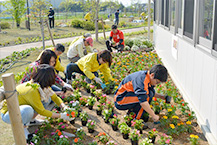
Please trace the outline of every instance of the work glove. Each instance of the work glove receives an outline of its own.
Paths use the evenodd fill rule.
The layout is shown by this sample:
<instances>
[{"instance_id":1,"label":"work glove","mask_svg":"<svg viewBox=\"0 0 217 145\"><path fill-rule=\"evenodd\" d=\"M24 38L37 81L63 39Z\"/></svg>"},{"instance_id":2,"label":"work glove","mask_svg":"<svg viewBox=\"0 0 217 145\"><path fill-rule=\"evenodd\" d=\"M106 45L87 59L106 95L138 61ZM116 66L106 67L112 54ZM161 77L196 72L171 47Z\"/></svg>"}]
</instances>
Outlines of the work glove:
<instances>
[{"instance_id":1,"label":"work glove","mask_svg":"<svg viewBox=\"0 0 217 145\"><path fill-rule=\"evenodd\" d=\"M69 115L68 117L66 112L64 113L60 113L60 118L68 121L71 121L75 118L69 118Z\"/></svg>"},{"instance_id":2,"label":"work glove","mask_svg":"<svg viewBox=\"0 0 217 145\"><path fill-rule=\"evenodd\" d=\"M75 91L74 90L70 84L64 83L63 86L64 87L71 90L71 91Z\"/></svg>"},{"instance_id":3,"label":"work glove","mask_svg":"<svg viewBox=\"0 0 217 145\"><path fill-rule=\"evenodd\" d=\"M66 105L61 109L64 111L68 110L66 109L71 109Z\"/></svg>"},{"instance_id":4,"label":"work glove","mask_svg":"<svg viewBox=\"0 0 217 145\"><path fill-rule=\"evenodd\" d=\"M171 97L167 95L165 97L166 103L168 103L168 105L171 101L172 97Z\"/></svg>"},{"instance_id":5,"label":"work glove","mask_svg":"<svg viewBox=\"0 0 217 145\"><path fill-rule=\"evenodd\" d=\"M102 84L102 80L100 78L96 77L94 79L97 83Z\"/></svg>"}]
</instances>

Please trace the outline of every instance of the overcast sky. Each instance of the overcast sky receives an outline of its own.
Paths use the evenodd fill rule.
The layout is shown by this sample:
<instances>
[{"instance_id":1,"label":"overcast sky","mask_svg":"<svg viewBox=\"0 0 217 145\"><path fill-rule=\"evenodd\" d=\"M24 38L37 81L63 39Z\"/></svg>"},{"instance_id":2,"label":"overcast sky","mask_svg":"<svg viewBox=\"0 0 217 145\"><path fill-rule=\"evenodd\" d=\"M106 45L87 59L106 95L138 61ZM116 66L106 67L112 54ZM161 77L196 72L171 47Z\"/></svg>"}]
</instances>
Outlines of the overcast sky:
<instances>
[{"instance_id":1,"label":"overcast sky","mask_svg":"<svg viewBox=\"0 0 217 145\"><path fill-rule=\"evenodd\" d=\"M119 0L117 1L122 2L123 5L128 6L131 4L131 0ZM148 3L148 0L140 0L140 3ZM133 0L136 2L138 0ZM151 1L152 3L152 0Z\"/></svg>"}]
</instances>

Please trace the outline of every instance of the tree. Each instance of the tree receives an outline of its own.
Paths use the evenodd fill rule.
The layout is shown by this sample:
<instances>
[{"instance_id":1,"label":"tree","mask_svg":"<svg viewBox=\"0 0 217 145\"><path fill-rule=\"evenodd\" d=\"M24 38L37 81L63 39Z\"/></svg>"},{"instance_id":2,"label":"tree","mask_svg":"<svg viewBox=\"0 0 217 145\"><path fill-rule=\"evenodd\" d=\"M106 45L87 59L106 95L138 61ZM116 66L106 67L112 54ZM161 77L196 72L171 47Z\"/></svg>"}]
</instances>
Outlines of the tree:
<instances>
[{"instance_id":1,"label":"tree","mask_svg":"<svg viewBox=\"0 0 217 145\"><path fill-rule=\"evenodd\" d=\"M13 18L16 22L16 24L18 28L20 27L21 19L24 14L26 10L25 6L26 2L25 0L11 0L9 1L8 1L4 3L4 8L5 6L7 10L6 11L11 14Z\"/></svg>"},{"instance_id":2,"label":"tree","mask_svg":"<svg viewBox=\"0 0 217 145\"><path fill-rule=\"evenodd\" d=\"M40 26L41 30L42 40L43 45L43 49L45 49L44 34L44 19L47 19L48 11L48 7L49 9L50 3L48 1L44 0L34 0L32 5L32 9L31 13L33 14L31 15L35 17L33 18L39 19Z\"/></svg>"}]
</instances>

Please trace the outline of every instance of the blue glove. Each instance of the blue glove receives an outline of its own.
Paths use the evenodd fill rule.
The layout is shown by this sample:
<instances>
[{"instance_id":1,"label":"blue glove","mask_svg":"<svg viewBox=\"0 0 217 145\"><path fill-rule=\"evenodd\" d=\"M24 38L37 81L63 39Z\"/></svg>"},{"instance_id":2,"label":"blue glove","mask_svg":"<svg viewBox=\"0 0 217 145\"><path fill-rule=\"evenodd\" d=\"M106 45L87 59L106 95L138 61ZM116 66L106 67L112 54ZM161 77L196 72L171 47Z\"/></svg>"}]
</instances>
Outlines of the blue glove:
<instances>
[{"instance_id":1,"label":"blue glove","mask_svg":"<svg viewBox=\"0 0 217 145\"><path fill-rule=\"evenodd\" d=\"M100 83L103 90L105 87L107 86L103 83Z\"/></svg>"}]
</instances>

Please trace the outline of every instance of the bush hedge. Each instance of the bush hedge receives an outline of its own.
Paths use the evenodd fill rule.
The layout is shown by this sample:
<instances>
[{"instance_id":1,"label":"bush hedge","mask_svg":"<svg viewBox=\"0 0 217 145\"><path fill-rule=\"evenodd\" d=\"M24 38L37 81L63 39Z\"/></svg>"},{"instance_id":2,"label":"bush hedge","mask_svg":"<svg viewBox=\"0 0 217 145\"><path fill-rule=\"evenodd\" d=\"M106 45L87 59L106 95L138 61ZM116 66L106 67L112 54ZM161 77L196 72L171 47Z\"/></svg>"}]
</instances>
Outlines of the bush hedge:
<instances>
[{"instance_id":1,"label":"bush hedge","mask_svg":"<svg viewBox=\"0 0 217 145\"><path fill-rule=\"evenodd\" d=\"M7 22L2 22L0 23L1 29L10 29L10 24Z\"/></svg>"}]
</instances>

